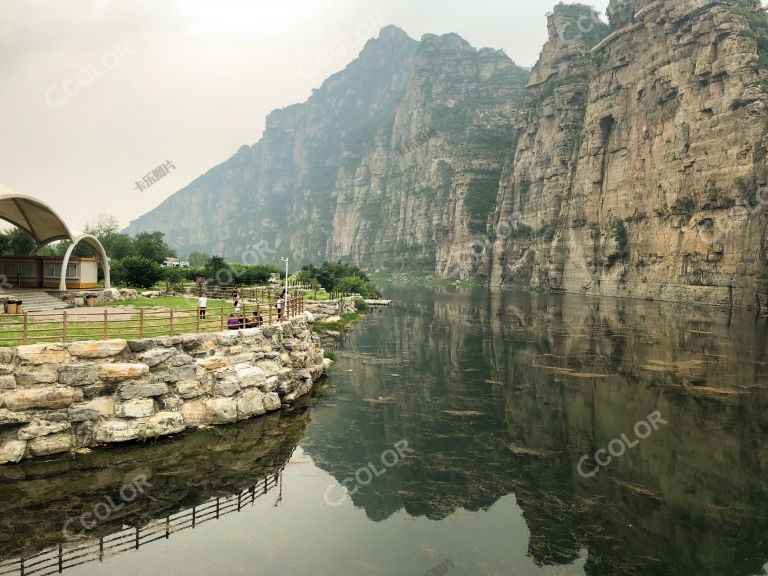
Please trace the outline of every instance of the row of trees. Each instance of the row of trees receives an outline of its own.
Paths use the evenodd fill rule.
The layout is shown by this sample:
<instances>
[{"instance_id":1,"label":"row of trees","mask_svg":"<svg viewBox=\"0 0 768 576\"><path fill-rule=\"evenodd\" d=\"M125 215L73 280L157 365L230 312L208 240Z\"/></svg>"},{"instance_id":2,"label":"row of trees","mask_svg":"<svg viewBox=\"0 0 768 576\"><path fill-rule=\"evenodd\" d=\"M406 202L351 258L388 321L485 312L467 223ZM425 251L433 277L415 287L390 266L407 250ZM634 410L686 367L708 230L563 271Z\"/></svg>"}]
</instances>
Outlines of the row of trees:
<instances>
[{"instance_id":1,"label":"row of trees","mask_svg":"<svg viewBox=\"0 0 768 576\"><path fill-rule=\"evenodd\" d=\"M20 229L16 228L6 232L0 232L0 256L28 255L36 248L36 243L27 233Z\"/></svg>"},{"instance_id":2,"label":"row of trees","mask_svg":"<svg viewBox=\"0 0 768 576\"><path fill-rule=\"evenodd\" d=\"M339 262L325 262L319 267L312 265L305 265L296 277L299 282L320 286L329 292L357 293L366 298L372 298L377 292L377 287L361 269L355 266Z\"/></svg>"},{"instance_id":3,"label":"row of trees","mask_svg":"<svg viewBox=\"0 0 768 576\"><path fill-rule=\"evenodd\" d=\"M176 251L167 244L162 232L142 232L133 237L121 232L117 220L110 216L100 216L97 222L87 227L86 232L98 238L111 258L112 279L114 284L143 288L150 288L162 281L175 286L202 277L210 284L221 286L250 286L267 284L272 274L281 274L281 270L272 264L245 265L230 263L220 256L210 256L201 252L193 252L188 258L191 266L187 268L162 267L166 258L177 256ZM365 297L372 297L377 291L376 287L362 270L357 267L339 262L324 262L320 267L305 265L296 277L299 282L322 288L329 292L358 293ZM29 255L36 247L35 241L23 230L15 228L7 232L0 232L0 255ZM59 242L46 247L38 253L42 256L63 256L68 246L68 242ZM87 245L79 245L74 252L74 256L85 257L96 256Z\"/></svg>"},{"instance_id":4,"label":"row of trees","mask_svg":"<svg viewBox=\"0 0 768 576\"><path fill-rule=\"evenodd\" d=\"M112 277L116 285L128 285L143 288L151 287L166 277L167 271L161 265L167 257L176 257L176 252L166 243L162 232L140 233L133 237L120 232L117 220L109 216L101 216L95 224L87 226L86 232L99 239L111 259ZM31 254L38 244L22 229L14 228L5 232L0 232L0 256L26 256ZM38 251L38 255L47 256L62 257L69 246L69 242L58 242L49 245ZM91 248L84 244L79 244L72 254L78 257L96 257Z\"/></svg>"},{"instance_id":5,"label":"row of trees","mask_svg":"<svg viewBox=\"0 0 768 576\"><path fill-rule=\"evenodd\" d=\"M129 257L136 256L144 258L160 264L168 257L176 257L176 252L165 241L163 232L140 233L134 237L119 232L117 220L101 220L97 226L87 228L86 232L98 238L104 246L107 252L113 260L121 260ZM36 247L36 242L23 230L17 227L5 232L0 232L0 256L29 256ZM68 246L68 242L59 242L48 245L37 253L42 256L63 256ZM74 250L73 255L80 257L91 257L96 256L86 244L80 244Z\"/></svg>"}]
</instances>

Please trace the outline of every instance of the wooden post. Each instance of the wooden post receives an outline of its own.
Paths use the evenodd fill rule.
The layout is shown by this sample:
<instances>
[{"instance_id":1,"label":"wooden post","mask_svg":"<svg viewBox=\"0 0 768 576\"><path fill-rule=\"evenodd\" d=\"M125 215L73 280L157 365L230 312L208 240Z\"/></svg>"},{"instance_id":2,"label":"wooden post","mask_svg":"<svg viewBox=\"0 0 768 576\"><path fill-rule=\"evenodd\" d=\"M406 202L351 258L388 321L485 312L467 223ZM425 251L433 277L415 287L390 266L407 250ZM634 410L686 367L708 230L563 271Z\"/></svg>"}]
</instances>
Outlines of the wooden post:
<instances>
[{"instance_id":1,"label":"wooden post","mask_svg":"<svg viewBox=\"0 0 768 576\"><path fill-rule=\"evenodd\" d=\"M224 323L225 325L224 318L224 307L220 308L220 322L221 330L223 333L224 329Z\"/></svg>"},{"instance_id":2,"label":"wooden post","mask_svg":"<svg viewBox=\"0 0 768 576\"><path fill-rule=\"evenodd\" d=\"M268 325L271 325L272 323L272 309L271 302L272 301L268 302L268 311L269 309L268 318Z\"/></svg>"},{"instance_id":3,"label":"wooden post","mask_svg":"<svg viewBox=\"0 0 768 576\"><path fill-rule=\"evenodd\" d=\"M144 308L140 309L139 328L139 336L142 340L144 337L145 332L144 327Z\"/></svg>"},{"instance_id":4,"label":"wooden post","mask_svg":"<svg viewBox=\"0 0 768 576\"><path fill-rule=\"evenodd\" d=\"M23 342L25 345L28 344L29 333L28 318L27 312L23 312Z\"/></svg>"},{"instance_id":5,"label":"wooden post","mask_svg":"<svg viewBox=\"0 0 768 576\"><path fill-rule=\"evenodd\" d=\"M108 311L106 308L104 311L104 338L108 340Z\"/></svg>"},{"instance_id":6,"label":"wooden post","mask_svg":"<svg viewBox=\"0 0 768 576\"><path fill-rule=\"evenodd\" d=\"M196 323L196 333L199 334L200 332L200 321L201 311L200 307L197 308Z\"/></svg>"},{"instance_id":7,"label":"wooden post","mask_svg":"<svg viewBox=\"0 0 768 576\"><path fill-rule=\"evenodd\" d=\"M67 314L66 310L64 311L63 312L63 342L66 343L68 334L67 327Z\"/></svg>"},{"instance_id":8,"label":"wooden post","mask_svg":"<svg viewBox=\"0 0 768 576\"><path fill-rule=\"evenodd\" d=\"M173 336L174 334L174 310L170 309L169 317L169 321L170 335Z\"/></svg>"}]
</instances>

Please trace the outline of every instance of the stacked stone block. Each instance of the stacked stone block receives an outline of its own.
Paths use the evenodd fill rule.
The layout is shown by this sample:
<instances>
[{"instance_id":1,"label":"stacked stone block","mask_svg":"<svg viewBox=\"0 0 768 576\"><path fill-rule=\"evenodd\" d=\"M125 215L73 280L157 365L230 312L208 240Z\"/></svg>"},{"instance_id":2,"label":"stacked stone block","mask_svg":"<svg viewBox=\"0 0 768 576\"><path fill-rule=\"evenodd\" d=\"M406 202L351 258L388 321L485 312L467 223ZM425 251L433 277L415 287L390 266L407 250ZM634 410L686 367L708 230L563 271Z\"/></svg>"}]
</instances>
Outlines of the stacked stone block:
<instances>
[{"instance_id":1,"label":"stacked stone block","mask_svg":"<svg viewBox=\"0 0 768 576\"><path fill-rule=\"evenodd\" d=\"M14 463L26 458L51 455L102 445L163 437L180 433L189 428L228 424L276 410L306 394L325 369L326 363L316 335L310 331L306 316L299 316L280 325L212 334L196 334L140 340L113 340L64 344L43 344L0 349L0 464Z\"/></svg>"}]
</instances>

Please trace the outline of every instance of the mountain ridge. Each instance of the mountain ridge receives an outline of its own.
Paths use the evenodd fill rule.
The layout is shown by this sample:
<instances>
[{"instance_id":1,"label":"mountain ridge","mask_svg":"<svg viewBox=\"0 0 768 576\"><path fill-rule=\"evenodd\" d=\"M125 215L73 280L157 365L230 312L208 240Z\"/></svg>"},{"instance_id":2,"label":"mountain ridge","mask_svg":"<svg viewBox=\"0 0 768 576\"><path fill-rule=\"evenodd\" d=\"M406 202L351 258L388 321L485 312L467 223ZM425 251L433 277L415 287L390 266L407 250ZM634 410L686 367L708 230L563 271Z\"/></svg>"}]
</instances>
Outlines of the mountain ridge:
<instances>
[{"instance_id":1,"label":"mountain ridge","mask_svg":"<svg viewBox=\"0 0 768 576\"><path fill-rule=\"evenodd\" d=\"M768 20L754 0L683 0L673 3L645 0L610 0L608 25L589 6L559 4L548 16L549 38L531 71L518 66L501 50L473 47L457 34L425 35L418 42L396 27L385 27L346 68L325 81L306 102L270 113L262 140L231 157L128 228L133 233L165 223L169 241L182 251L201 250L235 258L258 243L302 263L339 258L370 269L430 271L443 278L480 278L488 285L757 307L768 306L768 275L763 264L768 224L760 191L768 185ZM177 198L186 198L188 222L184 222Z\"/></svg>"}]
</instances>

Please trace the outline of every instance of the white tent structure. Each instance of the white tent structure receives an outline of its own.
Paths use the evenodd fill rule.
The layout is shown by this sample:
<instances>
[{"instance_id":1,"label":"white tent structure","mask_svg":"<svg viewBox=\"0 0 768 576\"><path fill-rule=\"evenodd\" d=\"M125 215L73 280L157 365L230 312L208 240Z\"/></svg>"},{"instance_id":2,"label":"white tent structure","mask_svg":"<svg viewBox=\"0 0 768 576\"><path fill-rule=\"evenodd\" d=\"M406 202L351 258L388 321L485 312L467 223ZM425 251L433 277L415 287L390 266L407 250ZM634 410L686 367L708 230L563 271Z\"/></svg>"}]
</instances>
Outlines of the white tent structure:
<instances>
[{"instance_id":1,"label":"white tent structure","mask_svg":"<svg viewBox=\"0 0 768 576\"><path fill-rule=\"evenodd\" d=\"M101 263L104 274L104 287L108 290L111 286L110 266L109 259L104 248L98 239L91 235L82 233L73 234L58 214L51 208L44 203L34 198L16 193L0 183L0 218L25 231L37 242L35 253L43 247L53 242L65 240L71 243L66 253L62 264L59 291L67 291L66 272L72 253L77 245L82 242L92 248L96 253Z\"/></svg>"}]
</instances>

